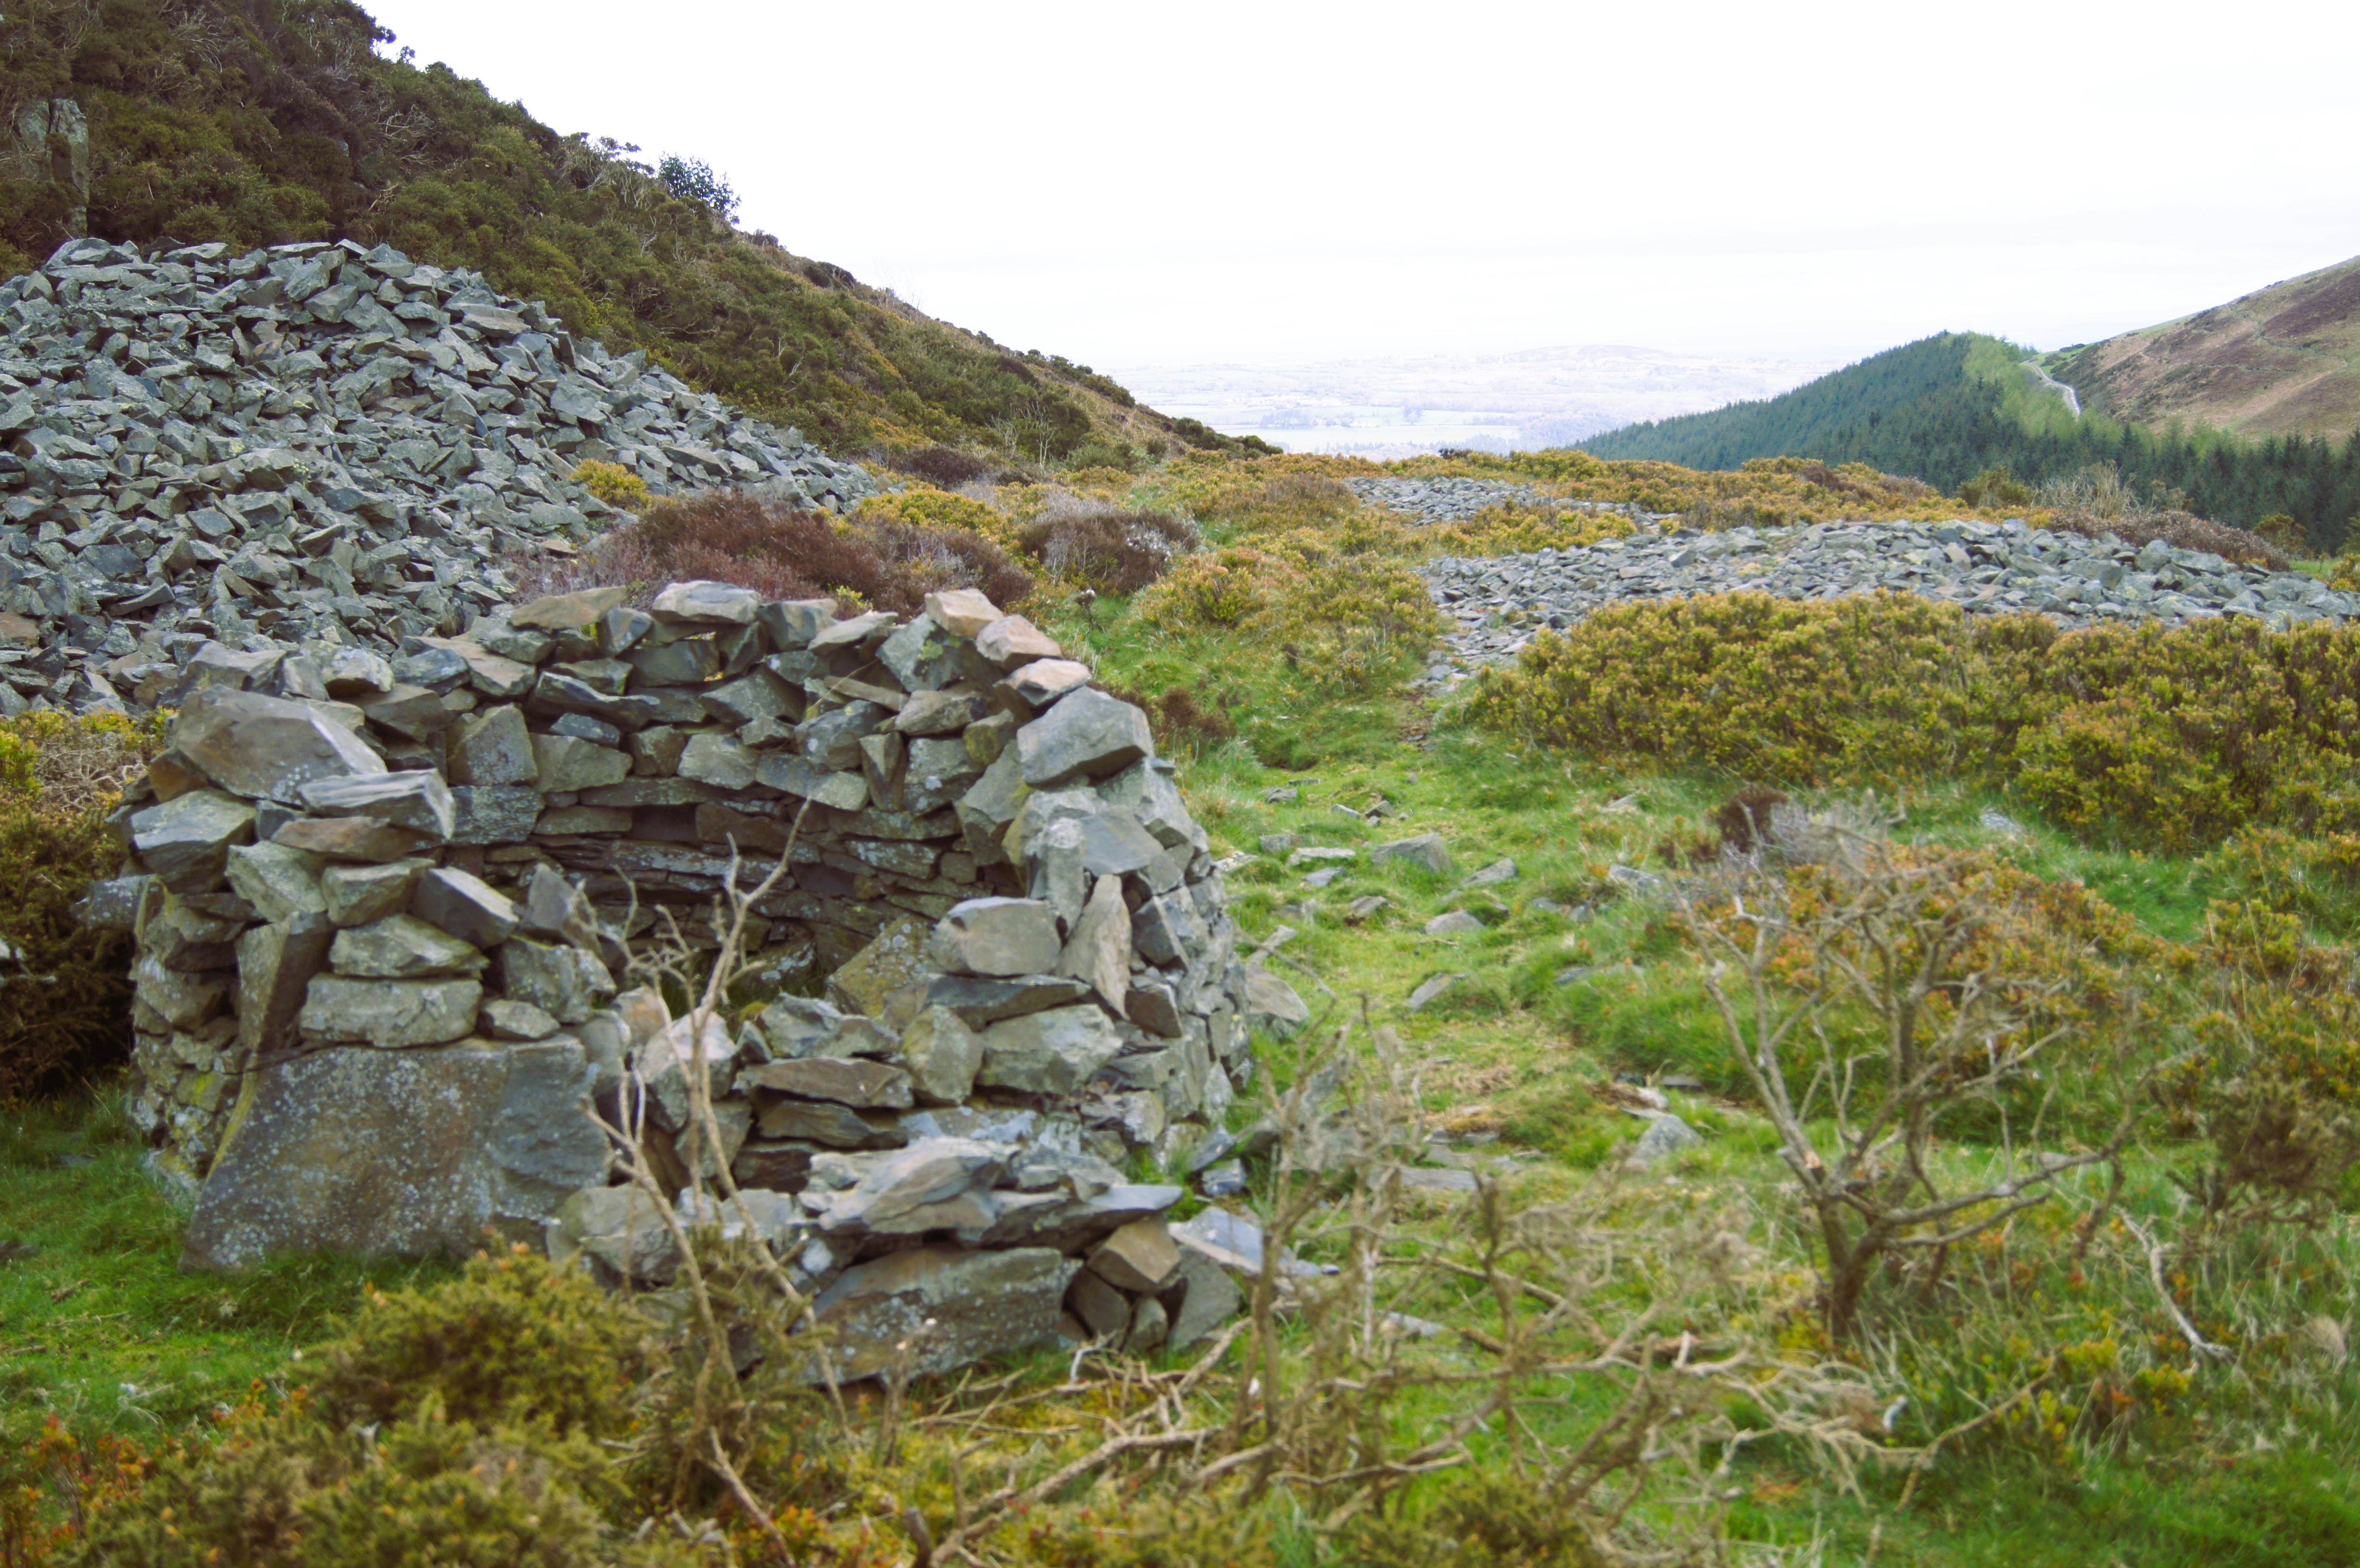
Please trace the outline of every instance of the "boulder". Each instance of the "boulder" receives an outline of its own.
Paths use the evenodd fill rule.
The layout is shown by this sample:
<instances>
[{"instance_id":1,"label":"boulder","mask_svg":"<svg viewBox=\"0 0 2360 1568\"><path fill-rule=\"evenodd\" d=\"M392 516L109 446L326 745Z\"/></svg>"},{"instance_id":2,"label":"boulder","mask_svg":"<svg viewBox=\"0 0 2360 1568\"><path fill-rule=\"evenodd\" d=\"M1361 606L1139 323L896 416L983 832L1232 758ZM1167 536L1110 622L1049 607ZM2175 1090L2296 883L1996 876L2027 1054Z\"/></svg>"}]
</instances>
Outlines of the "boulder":
<instances>
[{"instance_id":1,"label":"boulder","mask_svg":"<svg viewBox=\"0 0 2360 1568\"><path fill-rule=\"evenodd\" d=\"M912 982L920 974L931 926L921 918L904 915L888 922L876 937L827 978L828 1001L847 1011L875 1016L883 1013L886 996Z\"/></svg>"},{"instance_id":2,"label":"boulder","mask_svg":"<svg viewBox=\"0 0 2360 1568\"><path fill-rule=\"evenodd\" d=\"M1161 1290L1171 1280L1179 1266L1180 1251L1161 1217L1137 1219L1116 1229L1088 1255L1087 1268L1120 1289L1134 1295Z\"/></svg>"},{"instance_id":3,"label":"boulder","mask_svg":"<svg viewBox=\"0 0 2360 1568\"><path fill-rule=\"evenodd\" d=\"M971 640L1001 617L1001 613L980 590L958 589L929 593L923 603L927 617L955 637Z\"/></svg>"}]
</instances>

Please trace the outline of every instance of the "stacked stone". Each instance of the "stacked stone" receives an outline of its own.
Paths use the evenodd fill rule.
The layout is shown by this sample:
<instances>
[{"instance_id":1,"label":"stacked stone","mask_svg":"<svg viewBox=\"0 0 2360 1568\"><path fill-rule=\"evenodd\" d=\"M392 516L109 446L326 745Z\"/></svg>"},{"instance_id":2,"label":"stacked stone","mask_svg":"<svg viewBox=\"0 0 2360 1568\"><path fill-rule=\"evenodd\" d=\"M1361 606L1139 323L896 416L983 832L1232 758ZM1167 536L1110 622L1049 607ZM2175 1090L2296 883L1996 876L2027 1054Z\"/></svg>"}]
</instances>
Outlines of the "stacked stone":
<instances>
[{"instance_id":1,"label":"stacked stone","mask_svg":"<svg viewBox=\"0 0 2360 1568\"><path fill-rule=\"evenodd\" d=\"M243 653L313 641L393 652L407 636L446 635L513 597L502 560L585 543L609 509L569 477L588 458L623 464L658 492L726 485L760 486L804 504L841 511L873 490L867 474L683 385L637 353L617 356L563 330L541 304L498 296L475 273L415 264L392 248L304 243L230 257L220 244L150 251L87 239L69 242L39 270L0 283L0 714L42 706L142 708L166 700L190 654L209 640Z\"/></svg>"},{"instance_id":2,"label":"stacked stone","mask_svg":"<svg viewBox=\"0 0 2360 1568\"><path fill-rule=\"evenodd\" d=\"M234 1267L279 1249L470 1250L486 1225L588 1257L607 1277L661 1283L671 1264L587 1111L636 1133L656 1167L691 1182L690 1075L703 1061L720 1142L703 1141L707 1177L726 1164L806 1287L861 1322L920 1301L936 1321L989 1280L994 1343L1075 1316L1144 1345L1199 1321L1158 1218L1182 1191L1128 1182L1120 1167L1142 1155L1173 1165L1223 1143L1211 1136L1252 1072L1248 1027L1299 1021L1300 999L1241 963L1221 878L1138 709L1105 693L1041 631L969 590L937 593L910 620L702 582L671 584L641 613L608 589L543 599L390 660L366 651L204 655L163 752L117 817L133 863L89 896L93 923L136 931L137 1116L165 1168L201 1186L188 1248L194 1263ZM789 869L751 905L748 949L773 999L692 1030L648 988L622 989L633 953L666 941L711 949L717 896L755 887L785 853ZM964 1358L973 1345L946 1329L938 1354Z\"/></svg>"}]
</instances>

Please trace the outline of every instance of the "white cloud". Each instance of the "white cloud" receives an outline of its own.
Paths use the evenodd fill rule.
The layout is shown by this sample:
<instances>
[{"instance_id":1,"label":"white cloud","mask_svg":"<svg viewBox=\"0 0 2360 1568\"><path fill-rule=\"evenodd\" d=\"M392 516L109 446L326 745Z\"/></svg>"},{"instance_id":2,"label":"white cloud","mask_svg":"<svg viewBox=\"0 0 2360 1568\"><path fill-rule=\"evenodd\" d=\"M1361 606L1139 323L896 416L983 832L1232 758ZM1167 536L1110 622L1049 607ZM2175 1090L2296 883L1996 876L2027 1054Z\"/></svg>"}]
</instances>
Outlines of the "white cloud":
<instances>
[{"instance_id":1,"label":"white cloud","mask_svg":"<svg viewBox=\"0 0 2360 1568\"><path fill-rule=\"evenodd\" d=\"M1858 354L1946 327L1995 331L2049 346L2171 317L2360 251L2360 98L2348 90L2360 7L2264 0L2234 13L2191 4L1768 5L1198 5L1131 7L1060 4L836 5L379 0L377 13L423 60L442 60L552 124L709 160L745 197L744 220L966 326L1092 363L1481 351L1581 342L1781 354Z\"/></svg>"}]
</instances>

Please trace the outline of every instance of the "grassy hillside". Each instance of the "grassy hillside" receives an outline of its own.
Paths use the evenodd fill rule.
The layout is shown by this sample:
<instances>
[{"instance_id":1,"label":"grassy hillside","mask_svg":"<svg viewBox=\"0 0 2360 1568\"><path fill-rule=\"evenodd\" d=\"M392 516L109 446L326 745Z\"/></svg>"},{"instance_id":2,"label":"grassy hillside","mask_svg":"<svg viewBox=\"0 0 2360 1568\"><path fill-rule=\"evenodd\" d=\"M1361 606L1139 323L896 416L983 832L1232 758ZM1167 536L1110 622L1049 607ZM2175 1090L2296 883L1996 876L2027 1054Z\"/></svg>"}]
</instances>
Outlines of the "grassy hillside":
<instances>
[{"instance_id":1,"label":"grassy hillside","mask_svg":"<svg viewBox=\"0 0 2360 1568\"><path fill-rule=\"evenodd\" d=\"M1999 470L2026 485L2087 483L2094 469L2156 508L2178 508L2245 528L2280 514L2293 517L2316 549L2331 552L2342 546L2360 505L2360 437L2339 444L2300 435L2250 441L2211 430L2142 425L2092 409L2078 417L2027 368L2030 351L1983 334L1946 332L1885 352L1773 398L1610 431L1582 443L1582 450L1606 459L1661 461L1700 468L1728 469L1755 459L1787 457L1865 464L1951 491Z\"/></svg>"},{"instance_id":2,"label":"grassy hillside","mask_svg":"<svg viewBox=\"0 0 2360 1568\"><path fill-rule=\"evenodd\" d=\"M2156 423L2179 420L2257 437L2295 435L2342 440L2360 429L2360 256L2289 279L2180 320L2057 352L2045 361L2053 374L2075 387L2086 401L2123 419Z\"/></svg>"},{"instance_id":3,"label":"grassy hillside","mask_svg":"<svg viewBox=\"0 0 2360 1568\"><path fill-rule=\"evenodd\" d=\"M837 450L952 443L1038 463L1136 461L1137 453L1240 445L1197 424L1146 410L1112 380L1052 354L1017 352L931 319L835 266L793 255L769 234L737 233L693 180L663 180L612 143L561 135L450 70L379 58L374 48L388 37L364 10L344 0L30 0L0 18L0 126L40 128L49 104L71 99L88 125L86 154L59 115L45 145L0 133L0 273L24 270L80 225L110 240L226 241L240 247L315 238L391 244L419 260L480 270L502 291L545 300L571 327L619 351L643 347L683 377Z\"/></svg>"}]
</instances>

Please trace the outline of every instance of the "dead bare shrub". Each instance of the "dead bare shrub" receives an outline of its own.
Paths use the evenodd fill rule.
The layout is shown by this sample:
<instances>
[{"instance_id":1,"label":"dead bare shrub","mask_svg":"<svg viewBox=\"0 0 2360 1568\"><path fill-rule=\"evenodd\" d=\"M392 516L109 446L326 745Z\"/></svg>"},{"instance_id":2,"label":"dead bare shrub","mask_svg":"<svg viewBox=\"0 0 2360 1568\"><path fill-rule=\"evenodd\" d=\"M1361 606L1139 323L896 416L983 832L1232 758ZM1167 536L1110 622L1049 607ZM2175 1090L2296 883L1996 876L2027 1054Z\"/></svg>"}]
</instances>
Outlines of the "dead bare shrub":
<instances>
[{"instance_id":1,"label":"dead bare shrub","mask_svg":"<svg viewBox=\"0 0 2360 1568\"><path fill-rule=\"evenodd\" d=\"M1783 863L1775 839L1759 865L1724 882L1676 884L1685 934L1702 960L1700 980L1722 1023L1728 1047L1773 1126L1825 1252L1823 1305L1831 1334L1855 1336L1866 1286L1896 1258L1916 1256L1937 1273L1948 1250L2048 1200L2058 1178L2086 1166L2114 1163L2130 1135L2136 1095L2116 1091L2121 1112L2109 1138L2042 1149L2046 1097L2025 1127L2008 1125L2013 1093L2077 1033L2072 1017L2054 1005L2074 984L2068 971L2029 961L2035 950L2009 941L2018 890L1972 856L1896 846L1873 826L1823 821L1804 866ZM1953 1181L1939 1174L1933 1146L1970 1114L2000 1121L1999 1172ZM2076 1072L2120 1078L2119 1063L2085 1051Z\"/></svg>"}]
</instances>

